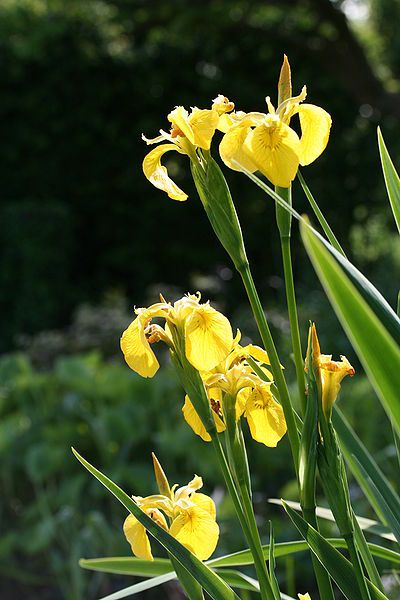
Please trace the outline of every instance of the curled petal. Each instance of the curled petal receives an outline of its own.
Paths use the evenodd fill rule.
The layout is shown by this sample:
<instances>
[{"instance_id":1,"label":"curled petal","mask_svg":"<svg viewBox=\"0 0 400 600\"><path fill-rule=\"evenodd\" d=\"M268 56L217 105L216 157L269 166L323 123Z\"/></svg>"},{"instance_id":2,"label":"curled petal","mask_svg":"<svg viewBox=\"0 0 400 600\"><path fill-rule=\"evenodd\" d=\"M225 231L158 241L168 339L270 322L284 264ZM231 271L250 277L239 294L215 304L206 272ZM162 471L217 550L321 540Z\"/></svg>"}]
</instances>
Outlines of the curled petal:
<instances>
[{"instance_id":1,"label":"curled petal","mask_svg":"<svg viewBox=\"0 0 400 600\"><path fill-rule=\"evenodd\" d=\"M215 367L226 358L233 346L233 335L231 326L227 318L207 304L204 304L193 310L189 317L185 321L185 345L186 355L189 361L194 367L200 371L209 371Z\"/></svg>"},{"instance_id":2,"label":"curled petal","mask_svg":"<svg viewBox=\"0 0 400 600\"><path fill-rule=\"evenodd\" d=\"M143 171L147 179L157 188L166 192L171 199L182 201L186 200L187 196L169 177L166 167L161 164L161 157L168 151L174 150L183 153L176 144L163 144L153 149L144 159L143 164Z\"/></svg>"},{"instance_id":3,"label":"curled petal","mask_svg":"<svg viewBox=\"0 0 400 600\"><path fill-rule=\"evenodd\" d=\"M199 147L206 150L210 150L211 141L217 127L219 120L219 116L216 110L201 110L197 108L194 108L189 118L189 122L194 135L194 144Z\"/></svg>"},{"instance_id":4,"label":"curled petal","mask_svg":"<svg viewBox=\"0 0 400 600\"><path fill-rule=\"evenodd\" d=\"M270 384L263 384L252 391L247 401L245 415L247 419L253 439L270 447L275 447L287 430L286 423L282 407L274 399L270 391Z\"/></svg>"},{"instance_id":5,"label":"curled petal","mask_svg":"<svg viewBox=\"0 0 400 600\"><path fill-rule=\"evenodd\" d=\"M215 520L208 511L195 505L183 511L173 520L170 529L170 534L187 548L201 560L207 560L214 551L218 541L219 535L219 528Z\"/></svg>"},{"instance_id":6,"label":"curled petal","mask_svg":"<svg viewBox=\"0 0 400 600\"><path fill-rule=\"evenodd\" d=\"M258 126L250 133L246 143L251 152L251 159L256 166L274 185L282 187L289 187L297 173L299 162L298 151L299 153L299 139L296 132L277 118L273 119L272 118L264 124Z\"/></svg>"},{"instance_id":7,"label":"curled petal","mask_svg":"<svg viewBox=\"0 0 400 600\"><path fill-rule=\"evenodd\" d=\"M309 104L302 104L298 109L302 134L300 140L299 154L300 164L304 166L311 163L322 154L328 142L332 120L329 114L322 108Z\"/></svg>"}]
</instances>

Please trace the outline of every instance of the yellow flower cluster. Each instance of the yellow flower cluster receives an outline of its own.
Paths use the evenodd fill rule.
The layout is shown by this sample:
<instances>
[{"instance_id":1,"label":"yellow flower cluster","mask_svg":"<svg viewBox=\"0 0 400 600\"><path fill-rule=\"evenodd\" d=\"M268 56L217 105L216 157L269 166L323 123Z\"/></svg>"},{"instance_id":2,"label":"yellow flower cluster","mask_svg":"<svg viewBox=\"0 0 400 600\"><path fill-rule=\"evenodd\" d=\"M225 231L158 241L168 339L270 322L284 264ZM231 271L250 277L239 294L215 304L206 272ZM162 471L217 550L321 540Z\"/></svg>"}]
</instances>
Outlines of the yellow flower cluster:
<instances>
[{"instance_id":1,"label":"yellow flower cluster","mask_svg":"<svg viewBox=\"0 0 400 600\"><path fill-rule=\"evenodd\" d=\"M169 133L160 129L160 135L153 139L143 138L147 144L166 142L151 151L144 159L143 170L145 175L153 185L167 193L170 198L181 201L187 199L187 195L169 178L166 167L161 164L161 159L164 153L172 150L188 155L191 160L198 160L197 149L208 151L213 137L217 129L224 133L220 146L220 155L223 161L229 168L240 171L244 168L252 172L259 171L264 175L276 186L289 187L296 176L299 165L308 165L317 159L324 150L328 142L331 125L331 117L325 110L312 104L304 103L307 94L305 85L298 96L291 97L290 66L285 56L281 77L284 72L288 80L285 84L290 97L284 97L275 110L268 95L266 99L267 112L233 112L234 104L221 94L214 99L211 109L192 108L190 113L182 106L177 107L167 116L171 126ZM291 121L297 114L302 135L299 135L290 125Z\"/></svg>"},{"instance_id":2,"label":"yellow flower cluster","mask_svg":"<svg viewBox=\"0 0 400 600\"><path fill-rule=\"evenodd\" d=\"M248 422L252 437L257 441L274 448L286 432L286 424L282 407L274 398L271 391L272 382L266 383L254 371L247 360L251 358L256 362L259 369L271 380L271 375L264 365L269 363L268 355L264 350L254 345L240 346L240 333L233 339L232 328L227 318L207 303L200 303L200 294L185 296L173 304L168 303L164 300L147 308L140 308L135 310L137 316L122 335L121 346L126 362L135 371L144 377L152 377L160 366L150 345L161 340L177 353L182 349L187 359L195 369L199 371L207 392L218 433L225 430L225 418L224 399L227 395L235 401L237 421L243 414ZM184 417L196 434L206 441L211 439L204 426L190 399L186 396L183 412ZM162 318L165 322L164 327L151 321L156 318Z\"/></svg>"},{"instance_id":3,"label":"yellow flower cluster","mask_svg":"<svg viewBox=\"0 0 400 600\"><path fill-rule=\"evenodd\" d=\"M286 423L281 405L274 398L271 392L272 382L266 383L257 375L246 360L250 357L256 362L258 367L271 380L273 375L263 366L269 363L268 355L262 348L253 345L239 346L240 333L238 333L232 350L224 361L211 372L201 374L206 387L218 433L224 431L226 427L225 405L224 400L226 395L235 402L235 409L236 421L243 415L247 419L253 439L270 447L275 447L286 432ZM184 417L195 433L205 441L211 441L210 436L205 429L188 396L186 396L183 411Z\"/></svg>"},{"instance_id":4,"label":"yellow flower cluster","mask_svg":"<svg viewBox=\"0 0 400 600\"><path fill-rule=\"evenodd\" d=\"M159 364L150 345L161 340L174 349L179 343L179 336L184 340L186 358L198 371L207 371L212 369L224 359L232 348L233 342L232 328L227 318L207 303L200 303L200 293L185 296L172 305L164 300L147 308L135 308L136 318L123 333L121 340L121 346L127 365L143 377L153 377L159 368ZM153 319L158 317L165 320L165 326L151 323Z\"/></svg>"},{"instance_id":5,"label":"yellow flower cluster","mask_svg":"<svg viewBox=\"0 0 400 600\"><path fill-rule=\"evenodd\" d=\"M196 475L186 486L180 487L174 485L170 490L168 484L163 494L152 495L144 498L133 496L133 499L147 515L201 560L207 560L214 551L219 537L219 528L216 522L216 511L213 499L197 491L203 486L202 478ZM126 519L123 526L124 533L134 555L145 560L153 560L150 543L145 527L131 514ZM154 456L154 465L157 479L157 470L164 474Z\"/></svg>"}]
</instances>

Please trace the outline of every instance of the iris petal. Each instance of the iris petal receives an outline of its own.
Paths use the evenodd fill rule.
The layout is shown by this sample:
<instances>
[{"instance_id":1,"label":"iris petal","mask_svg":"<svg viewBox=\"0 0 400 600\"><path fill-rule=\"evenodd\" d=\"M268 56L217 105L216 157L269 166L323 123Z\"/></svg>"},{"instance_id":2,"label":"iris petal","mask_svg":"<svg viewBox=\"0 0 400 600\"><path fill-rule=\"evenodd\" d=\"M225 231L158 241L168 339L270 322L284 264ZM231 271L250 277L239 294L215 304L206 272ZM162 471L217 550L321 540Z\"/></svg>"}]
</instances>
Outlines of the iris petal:
<instances>
[{"instance_id":1,"label":"iris petal","mask_svg":"<svg viewBox=\"0 0 400 600\"><path fill-rule=\"evenodd\" d=\"M304 166L310 164L319 157L324 150L328 142L332 120L329 114L322 108L309 104L303 104L298 107L298 111L299 115L302 134L300 140L299 154L300 164Z\"/></svg>"},{"instance_id":2,"label":"iris petal","mask_svg":"<svg viewBox=\"0 0 400 600\"><path fill-rule=\"evenodd\" d=\"M132 515L130 514L126 519L123 526L123 530L127 540L130 543L133 554L137 557L147 560L153 560L150 544L145 527Z\"/></svg>"},{"instance_id":3,"label":"iris petal","mask_svg":"<svg viewBox=\"0 0 400 600\"><path fill-rule=\"evenodd\" d=\"M224 163L230 168L237 171L241 171L241 166L250 171L253 172L258 169L248 154L245 144L246 139L252 129L248 126L236 126L229 130L224 136L219 147L220 155Z\"/></svg>"},{"instance_id":4,"label":"iris petal","mask_svg":"<svg viewBox=\"0 0 400 600\"><path fill-rule=\"evenodd\" d=\"M120 344L125 360L131 369L143 377L153 377L159 368L159 364L147 340L144 332L145 322L147 319L147 315L145 311L135 319L123 333L121 339Z\"/></svg>"},{"instance_id":5,"label":"iris petal","mask_svg":"<svg viewBox=\"0 0 400 600\"><path fill-rule=\"evenodd\" d=\"M206 509L204 510L198 506L192 506L179 514L172 523L170 529L170 534L187 548L201 560L207 560L214 551L218 541L219 533L219 528L215 520Z\"/></svg>"},{"instance_id":6,"label":"iris petal","mask_svg":"<svg viewBox=\"0 0 400 600\"><path fill-rule=\"evenodd\" d=\"M186 355L189 361L194 367L200 371L209 371L215 367L224 360L231 350L233 345L233 338L232 329L228 319L223 315L208 305L201 305L192 312L185 322L185 345Z\"/></svg>"},{"instance_id":7,"label":"iris petal","mask_svg":"<svg viewBox=\"0 0 400 600\"><path fill-rule=\"evenodd\" d=\"M143 164L143 171L147 179L157 188L166 192L171 199L182 201L186 200L188 196L169 178L166 167L161 164L161 157L167 152L173 150L180 152L183 152L174 144L162 144L148 153L144 159Z\"/></svg>"},{"instance_id":8,"label":"iris petal","mask_svg":"<svg viewBox=\"0 0 400 600\"><path fill-rule=\"evenodd\" d=\"M196 434L200 436L203 440L207 442L211 441L211 437L205 428L189 397L186 394L184 405L182 409L183 415L185 419L188 424ZM220 417L213 410L213 415L216 426L218 432L225 431L225 425Z\"/></svg>"},{"instance_id":9,"label":"iris petal","mask_svg":"<svg viewBox=\"0 0 400 600\"><path fill-rule=\"evenodd\" d=\"M194 144L199 147L206 150L210 150L211 141L217 127L219 120L219 116L216 110L202 110L195 108L188 119L194 135Z\"/></svg>"},{"instance_id":10,"label":"iris petal","mask_svg":"<svg viewBox=\"0 0 400 600\"><path fill-rule=\"evenodd\" d=\"M247 146L250 148L252 160L256 166L274 185L282 187L289 187L296 175L299 164L299 139L296 133L288 126L279 120L274 123L259 125L250 133L246 141Z\"/></svg>"},{"instance_id":11,"label":"iris petal","mask_svg":"<svg viewBox=\"0 0 400 600\"><path fill-rule=\"evenodd\" d=\"M247 401L245 415L247 419L253 439L270 447L275 447L287 430L285 419L282 407L274 399L269 389L269 383L258 387L253 390Z\"/></svg>"}]
</instances>

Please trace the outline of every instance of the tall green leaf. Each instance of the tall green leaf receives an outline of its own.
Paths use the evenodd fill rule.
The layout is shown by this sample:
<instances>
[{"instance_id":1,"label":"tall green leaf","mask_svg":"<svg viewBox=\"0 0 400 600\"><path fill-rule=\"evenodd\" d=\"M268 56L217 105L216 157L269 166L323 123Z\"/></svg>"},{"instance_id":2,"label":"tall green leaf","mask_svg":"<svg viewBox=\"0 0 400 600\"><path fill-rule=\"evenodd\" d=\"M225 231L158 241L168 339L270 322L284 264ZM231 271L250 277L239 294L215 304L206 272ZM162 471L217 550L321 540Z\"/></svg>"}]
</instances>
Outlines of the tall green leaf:
<instances>
[{"instance_id":1,"label":"tall green leaf","mask_svg":"<svg viewBox=\"0 0 400 600\"><path fill-rule=\"evenodd\" d=\"M333 413L333 420L334 426L339 436L342 450L346 460L350 467L353 474L377 515L383 524L387 525L387 520L382 509L382 505L380 501L380 496L384 498L385 502L393 513L400 515L400 498L378 466L374 459L362 443L347 421L340 409L336 407ZM374 484L374 489L369 485L368 481L360 467L361 464L370 479ZM375 487L379 494L379 498L375 492Z\"/></svg>"},{"instance_id":2,"label":"tall green leaf","mask_svg":"<svg viewBox=\"0 0 400 600\"><path fill-rule=\"evenodd\" d=\"M163 575L170 575L171 579L177 576L171 572L172 566L170 562L157 564L156 568L145 573L143 569L142 560L132 556L133 557L112 557L106 558L84 559L80 560L80 565L84 568L91 570L107 573L135 576L145 576L155 579ZM207 561L207 564L213 568L217 568L221 575L226 567L250 566L254 563L252 555L250 550L245 550ZM307 542L303 540L297 540L288 542L275 543L274 548L274 553L275 557L282 557L310 550ZM390 549L370 542L368 546L373 555L396 565L400 565L400 553ZM327 541L335 548L346 548L346 543L344 539L340 538L327 538ZM267 561L269 557L270 546L266 544L263 548L264 555ZM163 559L155 559L154 562L163 561Z\"/></svg>"},{"instance_id":3,"label":"tall green leaf","mask_svg":"<svg viewBox=\"0 0 400 600\"><path fill-rule=\"evenodd\" d=\"M158 525L146 514L137 505L124 491L76 452L73 448L74 454L87 470L105 486L146 529L149 533L163 545L166 549L190 574L194 576L199 583L209 594L215 600L233 600L238 598L234 591L217 575L176 540L166 531Z\"/></svg>"},{"instance_id":4,"label":"tall green leaf","mask_svg":"<svg viewBox=\"0 0 400 600\"><path fill-rule=\"evenodd\" d=\"M388 194L394 217L398 229L400 234L400 178L394 166L384 141L380 128L378 127L377 134L378 132L378 142L382 166L385 181Z\"/></svg>"},{"instance_id":5,"label":"tall green leaf","mask_svg":"<svg viewBox=\"0 0 400 600\"><path fill-rule=\"evenodd\" d=\"M396 541L395 537L388 528L373 520L355 515L355 517L361 529L366 532L370 533L391 541ZM320 518L333 522L336 522L333 514L331 510L327 508L316 506L316 515ZM286 504L296 511L300 512L302 511L301 504L297 502L287 500ZM281 505L281 499L268 499L271 504Z\"/></svg>"},{"instance_id":6,"label":"tall green leaf","mask_svg":"<svg viewBox=\"0 0 400 600\"><path fill-rule=\"evenodd\" d=\"M338 263L312 231L302 223L301 229L302 238L308 254L328 296L366 371L372 384L376 390L388 415L396 425L397 430L400 431L400 349L371 308L363 298Z\"/></svg>"},{"instance_id":7,"label":"tall green leaf","mask_svg":"<svg viewBox=\"0 0 400 600\"><path fill-rule=\"evenodd\" d=\"M355 579L354 569L351 563L310 525L298 514L284 502L281 501L287 513L298 530L307 542L310 548L320 561L348 600L359 600L359 591L354 583ZM367 579L368 587L372 600L387 600L386 596L379 590Z\"/></svg>"},{"instance_id":8,"label":"tall green leaf","mask_svg":"<svg viewBox=\"0 0 400 600\"><path fill-rule=\"evenodd\" d=\"M400 514L393 513L383 497L377 489L375 485L372 481L368 474L361 464L359 462L359 466L363 473L369 485L374 492L376 496L380 501L382 508L383 513L386 519L389 526L397 540L400 544Z\"/></svg>"}]
</instances>

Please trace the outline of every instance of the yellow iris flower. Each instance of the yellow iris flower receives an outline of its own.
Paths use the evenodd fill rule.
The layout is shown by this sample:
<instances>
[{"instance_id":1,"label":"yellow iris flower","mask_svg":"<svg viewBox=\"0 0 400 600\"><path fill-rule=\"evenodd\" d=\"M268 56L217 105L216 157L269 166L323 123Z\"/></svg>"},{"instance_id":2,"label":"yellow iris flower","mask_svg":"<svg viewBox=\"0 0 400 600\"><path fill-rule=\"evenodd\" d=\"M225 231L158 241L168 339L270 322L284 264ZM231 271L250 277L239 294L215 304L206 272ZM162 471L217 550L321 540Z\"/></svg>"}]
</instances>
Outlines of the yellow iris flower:
<instances>
[{"instance_id":1,"label":"yellow iris flower","mask_svg":"<svg viewBox=\"0 0 400 600\"><path fill-rule=\"evenodd\" d=\"M164 191L174 200L183 201L187 199L187 194L180 189L169 177L166 167L161 164L161 159L166 152L173 151L188 155L191 160L196 160L196 149L209 150L212 138L219 125L220 117L227 112L233 110L234 106L226 97L219 95L214 99L211 109L200 109L196 107L192 108L190 113L182 106L176 107L167 117L171 124L170 133L160 130L160 136L149 140L145 136L141 136L147 144L156 144L160 142L166 142L150 151L143 161L143 171L146 177L155 187Z\"/></svg>"},{"instance_id":2,"label":"yellow iris flower","mask_svg":"<svg viewBox=\"0 0 400 600\"><path fill-rule=\"evenodd\" d=\"M336 400L340 390L342 381L345 376L354 376L355 370L345 356L341 356L341 361L332 361L332 355L327 355L321 354L320 347L315 324L312 324L310 332L313 344L313 355L312 360L313 368L317 375L317 384L320 389L323 410L325 415L329 416L332 410L333 405ZM306 365L308 364L306 357Z\"/></svg>"},{"instance_id":3,"label":"yellow iris flower","mask_svg":"<svg viewBox=\"0 0 400 600\"><path fill-rule=\"evenodd\" d=\"M126 361L131 368L143 377L153 377L159 368L159 363L150 345L160 340L165 342L168 346L177 350L176 338L183 339L185 354L188 360L198 371L210 371L228 355L233 345L233 337L231 325L225 316L206 303L200 303L200 292L195 295L188 295L172 304L162 301L147 308L141 308L135 309L136 317L122 335L120 345ZM151 322L155 318L161 318L165 320L165 327Z\"/></svg>"},{"instance_id":4,"label":"yellow iris flower","mask_svg":"<svg viewBox=\"0 0 400 600\"><path fill-rule=\"evenodd\" d=\"M225 431L224 406L224 393L236 399L235 409L237 421L242 415L247 419L253 439L270 447L275 447L286 432L286 423L282 407L274 398L270 390L272 383L263 382L246 361L249 356L258 362L260 367L268 377L272 378L271 374L261 365L269 363L268 355L263 349L253 345L240 346L236 337L234 348L225 360L210 373L203 373L202 376L206 386L216 426L218 432ZM206 441L211 440L188 396L186 396L183 411L184 418L196 434Z\"/></svg>"},{"instance_id":5,"label":"yellow iris flower","mask_svg":"<svg viewBox=\"0 0 400 600\"><path fill-rule=\"evenodd\" d=\"M318 158L327 145L331 126L331 117L323 108L310 104L302 104L306 97L305 85L298 96L285 99L275 109L268 96L266 100L268 109L268 113L233 113L224 117L223 123L225 134L220 145L220 155L225 164L232 169L240 171L242 167L252 172L259 171L269 179L274 185L287 188L295 178L300 165L308 165ZM297 113L299 117L301 133L300 138L289 122Z\"/></svg>"},{"instance_id":6,"label":"yellow iris flower","mask_svg":"<svg viewBox=\"0 0 400 600\"><path fill-rule=\"evenodd\" d=\"M215 505L212 499L204 494L197 492L203 485L202 478L196 475L187 485L179 488L174 484L169 493L153 495L144 498L132 496L134 500L143 511L159 525L201 560L207 560L215 550L219 536L219 528L216 522L216 512ZM131 546L132 552L136 557L148 560L153 560L150 542L145 528L131 513L126 519L123 525L123 530L127 540Z\"/></svg>"}]
</instances>

